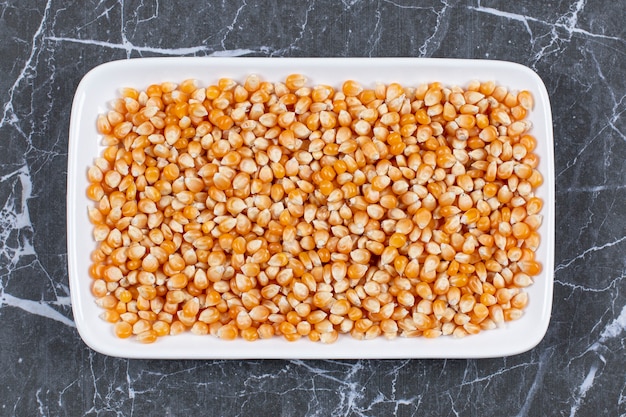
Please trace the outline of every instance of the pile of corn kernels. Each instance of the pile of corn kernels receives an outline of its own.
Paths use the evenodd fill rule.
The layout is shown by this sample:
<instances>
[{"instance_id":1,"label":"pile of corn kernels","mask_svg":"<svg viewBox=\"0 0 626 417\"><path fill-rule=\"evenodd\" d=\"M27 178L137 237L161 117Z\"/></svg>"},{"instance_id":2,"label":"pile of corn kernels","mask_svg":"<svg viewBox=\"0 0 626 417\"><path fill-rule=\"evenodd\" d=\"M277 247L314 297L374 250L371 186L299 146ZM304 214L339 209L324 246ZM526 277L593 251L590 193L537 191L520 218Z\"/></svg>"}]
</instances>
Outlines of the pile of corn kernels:
<instances>
[{"instance_id":1,"label":"pile of corn kernels","mask_svg":"<svg viewBox=\"0 0 626 417\"><path fill-rule=\"evenodd\" d=\"M539 245L542 202L534 193L543 181L527 114L534 105L529 91L513 92L492 82L470 82L465 88L445 86L436 82L413 87L379 83L368 89L349 79L338 88L327 85L308 86L305 76L293 73L282 82L267 82L252 74L240 82L224 78L205 88L195 80L151 85L144 91L124 87L109 111L96 119L104 150L88 171L89 216L97 246L91 257L92 292L118 337L152 343L162 336L189 332L230 340L240 338L251 341L280 335L291 342L303 338L332 344L342 333L360 339L453 335L461 338L521 317L529 299L525 289L542 270L534 255Z\"/></svg>"}]
</instances>

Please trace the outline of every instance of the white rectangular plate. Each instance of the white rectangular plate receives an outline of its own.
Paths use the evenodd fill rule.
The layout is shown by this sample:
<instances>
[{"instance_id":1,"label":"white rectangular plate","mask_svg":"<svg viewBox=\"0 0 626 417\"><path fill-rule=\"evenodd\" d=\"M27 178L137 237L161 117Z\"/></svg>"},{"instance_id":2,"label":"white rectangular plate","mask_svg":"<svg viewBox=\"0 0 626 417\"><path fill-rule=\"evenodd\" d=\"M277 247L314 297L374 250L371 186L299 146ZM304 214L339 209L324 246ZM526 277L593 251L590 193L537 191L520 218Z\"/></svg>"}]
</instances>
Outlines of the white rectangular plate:
<instances>
[{"instance_id":1,"label":"white rectangular plate","mask_svg":"<svg viewBox=\"0 0 626 417\"><path fill-rule=\"evenodd\" d=\"M547 331L552 307L554 238L554 183L552 118L548 94L540 77L527 67L510 62L479 60L394 58L293 58L147 58L112 62L101 65L87 73L77 88L71 114L67 187L67 235L69 276L72 305L77 328L84 342L96 351L113 356L133 358L195 359L278 358L473 358L508 356L529 350L539 343ZM205 86L214 83L222 76L242 81L253 72L268 81L282 81L291 73L305 73L311 85L322 83L339 87L344 80L353 79L372 88L376 82L398 82L406 86L438 81L448 86L454 85L465 86L472 80L491 80L512 90L529 90L535 98L535 109L528 115L533 124L532 134L538 139L539 168L544 177L544 183L535 193L544 200L543 214L544 220L540 230L542 241L536 257L543 265L543 271L528 290L530 300L523 317L498 329L459 339L446 336L435 339L415 338L379 339L362 341L342 336L335 344L325 345L308 341L287 342L280 337L252 342L242 340L224 341L215 337L186 334L161 338L154 344L144 345L130 339L122 340L113 335L112 326L99 318L100 311L90 291L91 279L88 273L91 252L95 247L86 208L92 203L86 198L87 170L101 151L99 135L96 130L97 115L108 110L108 102L117 97L121 87L146 88L149 84L195 78Z\"/></svg>"}]
</instances>

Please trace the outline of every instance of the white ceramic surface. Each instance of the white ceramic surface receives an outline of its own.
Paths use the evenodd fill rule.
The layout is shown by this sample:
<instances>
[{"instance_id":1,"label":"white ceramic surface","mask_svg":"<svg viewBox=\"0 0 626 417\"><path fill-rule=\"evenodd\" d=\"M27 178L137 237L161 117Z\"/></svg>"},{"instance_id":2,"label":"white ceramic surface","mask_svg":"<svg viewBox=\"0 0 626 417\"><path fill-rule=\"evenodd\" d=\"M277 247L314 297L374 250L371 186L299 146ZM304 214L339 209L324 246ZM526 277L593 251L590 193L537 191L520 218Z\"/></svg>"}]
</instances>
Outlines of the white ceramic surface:
<instances>
[{"instance_id":1,"label":"white ceramic surface","mask_svg":"<svg viewBox=\"0 0 626 417\"><path fill-rule=\"evenodd\" d=\"M67 248L72 307L77 328L84 342L98 352L113 356L134 358L194 359L283 358L476 358L514 355L531 349L541 341L548 327L552 306L554 249L554 170L552 118L548 94L539 76L527 67L509 62L481 60L390 58L147 58L111 62L98 66L85 75L76 91L71 114L67 182ZM281 338L248 342L243 340L223 341L213 337L188 334L161 338L155 344L143 345L130 339L122 340L113 335L112 326L99 318L101 311L90 292L91 279L88 273L91 252L95 247L86 208L92 203L86 198L87 170L101 150L100 138L95 128L97 115L107 110L107 103L118 96L119 88L128 86L144 88L151 84L166 81L178 82L188 78L196 78L204 85L216 82L221 76L242 80L252 72L269 81L282 81L287 75L296 72L306 74L310 84L323 83L338 86L343 80L354 79L365 85L373 86L375 82L398 82L404 85L417 85L424 82L440 81L444 84L465 86L471 80L492 80L513 90L529 89L535 99L535 107L529 117L533 124L532 134L538 138L537 152L541 159L539 168L544 177L544 183L535 193L544 200L543 212L544 220L540 230L542 241L536 257L543 265L543 271L528 290L530 300L523 317L500 328L460 339L445 337L430 340L423 338L403 338L360 341L344 336L331 346L304 340L288 343Z\"/></svg>"}]
</instances>

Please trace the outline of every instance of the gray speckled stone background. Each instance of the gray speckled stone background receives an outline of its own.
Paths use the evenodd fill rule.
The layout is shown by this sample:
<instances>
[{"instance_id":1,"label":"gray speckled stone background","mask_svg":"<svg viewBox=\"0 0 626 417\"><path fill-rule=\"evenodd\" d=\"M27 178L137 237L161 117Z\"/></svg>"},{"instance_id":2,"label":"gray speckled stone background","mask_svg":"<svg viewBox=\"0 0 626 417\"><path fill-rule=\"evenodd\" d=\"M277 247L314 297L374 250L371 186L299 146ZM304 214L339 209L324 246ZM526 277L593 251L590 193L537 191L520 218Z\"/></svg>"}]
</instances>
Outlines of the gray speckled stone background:
<instances>
[{"instance_id":1,"label":"gray speckled stone background","mask_svg":"<svg viewBox=\"0 0 626 417\"><path fill-rule=\"evenodd\" d=\"M9 0L0 3L0 337L0 416L45 416L218 415L295 416L420 416L626 416L626 261L626 186L626 45L624 4L618 1L499 2L491 1L411 1L225 1L219 2L109 1ZM547 335L535 350L512 357L485 360L219 361L167 361L115 359L95 353L83 344L74 326L69 299L65 237L65 197L69 112L74 91L83 74L100 63L128 57L179 56L387 56L484 58L515 61L533 68L546 83L553 104L557 202L554 314Z\"/></svg>"}]
</instances>

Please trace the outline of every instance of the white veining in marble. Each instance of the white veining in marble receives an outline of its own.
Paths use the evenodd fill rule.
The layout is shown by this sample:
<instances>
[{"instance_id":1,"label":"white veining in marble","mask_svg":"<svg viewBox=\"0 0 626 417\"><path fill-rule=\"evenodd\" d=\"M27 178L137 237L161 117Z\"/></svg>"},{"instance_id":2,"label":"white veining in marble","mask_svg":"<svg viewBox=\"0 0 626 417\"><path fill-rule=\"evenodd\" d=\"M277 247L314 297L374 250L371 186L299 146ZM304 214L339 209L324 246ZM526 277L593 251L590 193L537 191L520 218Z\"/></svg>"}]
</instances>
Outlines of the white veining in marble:
<instances>
[{"instance_id":1,"label":"white veining in marble","mask_svg":"<svg viewBox=\"0 0 626 417\"><path fill-rule=\"evenodd\" d=\"M36 31L32 37L30 54L25 64L20 70L9 90L9 98L3 106L3 112L2 119L0 119L0 128L4 127L5 123L9 123L17 129L20 129L17 123L19 121L14 112L13 101L16 90L20 85L24 81L29 77L37 58L39 52L37 48L41 45L39 39L42 35L47 19L51 4L51 0L49 0L46 5L39 25Z\"/></svg>"},{"instance_id":2,"label":"white veining in marble","mask_svg":"<svg viewBox=\"0 0 626 417\"><path fill-rule=\"evenodd\" d=\"M436 15L436 23L431 35L423 43L419 48L420 56L423 57L431 57L435 51L439 50L441 45L442 39L445 34L449 24L447 13L449 9L449 5L446 1L442 1L442 7L439 11L433 10Z\"/></svg>"},{"instance_id":3,"label":"white veining in marble","mask_svg":"<svg viewBox=\"0 0 626 417\"><path fill-rule=\"evenodd\" d=\"M222 48L225 50L228 48L225 45L226 37L228 34L234 30L236 24L242 10L247 6L247 2L244 0L241 5L240 5L236 11L231 23L227 25L224 32L224 36L221 41Z\"/></svg>"},{"instance_id":4,"label":"white veining in marble","mask_svg":"<svg viewBox=\"0 0 626 417\"><path fill-rule=\"evenodd\" d=\"M607 325L604 329L600 334L600 338L597 342L601 344L611 339L615 338L619 336L626 331L626 304L622 309L620 315Z\"/></svg>"},{"instance_id":5,"label":"white veining in marble","mask_svg":"<svg viewBox=\"0 0 626 417\"><path fill-rule=\"evenodd\" d=\"M601 351L602 351L606 343L622 335L626 330L626 304L622 309L620 315L605 327L602 331L598 340L591 345L587 352L594 352L597 356L597 360L592 363L578 388L577 392L574 397L574 401L570 409L569 417L574 417L577 413L588 392L594 385L597 375L601 375L606 364L607 360Z\"/></svg>"},{"instance_id":6,"label":"white veining in marble","mask_svg":"<svg viewBox=\"0 0 626 417\"><path fill-rule=\"evenodd\" d=\"M28 202L32 197L32 186L30 173L27 166L22 166L16 171L3 175L0 179L1 184L13 184L12 191L17 194L7 200L0 210L0 242L0 257L3 267L7 269L6 276L21 268L25 268L24 261L45 272L37 259L37 255L32 240L32 225L29 214ZM69 326L74 327L74 322L58 311L52 306L70 307L69 293L65 292L61 297L57 293L54 301L22 299L7 293L3 282L10 282L2 280L0 284L0 308L6 306L17 307L28 313L55 320ZM31 285L27 281L20 285ZM15 246L11 245L15 241Z\"/></svg>"},{"instance_id":7,"label":"white veining in marble","mask_svg":"<svg viewBox=\"0 0 626 417\"><path fill-rule=\"evenodd\" d=\"M626 236L623 236L613 241L605 243L601 245L589 247L575 257L564 261L560 263L555 266L555 272L559 272L559 271L568 267L578 260L585 258L588 254L603 250L614 246L626 241Z\"/></svg>"},{"instance_id":8,"label":"white veining in marble","mask_svg":"<svg viewBox=\"0 0 626 417\"><path fill-rule=\"evenodd\" d=\"M16 298L9 294L3 292L0 296L0 307L5 306L17 307L28 313L48 318L59 322L67 326L75 327L73 320L69 319L58 311L51 307L51 305L61 305L70 306L68 298L62 302L64 303L53 303Z\"/></svg>"},{"instance_id":9,"label":"white veining in marble","mask_svg":"<svg viewBox=\"0 0 626 417\"><path fill-rule=\"evenodd\" d=\"M150 53L168 56L194 55L200 53L204 56L213 57L234 57L248 55L255 53L267 53L270 49L266 47L261 47L257 50L249 49L215 50L211 50L205 46L196 46L176 48L162 48L143 46L136 46L129 42L125 42L120 44L103 41L50 36L45 38L46 41L59 42L67 42L88 45L113 49L118 49L126 51L129 55L133 52Z\"/></svg>"},{"instance_id":10,"label":"white veining in marble","mask_svg":"<svg viewBox=\"0 0 626 417\"><path fill-rule=\"evenodd\" d=\"M532 36L534 34L527 22L539 23L553 28L553 34L558 37L554 30L559 29L564 29L570 36L575 33L587 36L620 41L620 37L593 33L583 29L576 27L579 12L582 11L586 3L586 0L580 0L570 7L570 12L562 16L555 22L550 22L536 18L531 16L508 12L499 9L481 6L479 1L477 6L468 6L469 9L484 13L495 15L510 20L518 21L523 23L528 33Z\"/></svg>"},{"instance_id":11,"label":"white veining in marble","mask_svg":"<svg viewBox=\"0 0 626 417\"><path fill-rule=\"evenodd\" d=\"M592 387L598 367L596 365L592 365L590 369L588 374L586 375L579 388L579 393L575 399L574 403L571 407L569 416L574 417L579 409L581 403L585 397L588 390Z\"/></svg>"}]
</instances>

